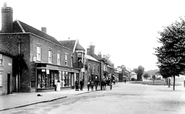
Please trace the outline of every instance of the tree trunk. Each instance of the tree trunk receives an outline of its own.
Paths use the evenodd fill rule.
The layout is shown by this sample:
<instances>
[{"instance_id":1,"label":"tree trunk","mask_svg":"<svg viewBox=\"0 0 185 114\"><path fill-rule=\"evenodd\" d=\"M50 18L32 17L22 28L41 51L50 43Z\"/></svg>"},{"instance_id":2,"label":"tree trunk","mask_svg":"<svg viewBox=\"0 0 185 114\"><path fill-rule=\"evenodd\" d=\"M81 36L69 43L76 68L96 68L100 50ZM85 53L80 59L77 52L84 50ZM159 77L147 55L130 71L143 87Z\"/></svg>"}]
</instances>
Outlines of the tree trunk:
<instances>
[{"instance_id":1,"label":"tree trunk","mask_svg":"<svg viewBox=\"0 0 185 114\"><path fill-rule=\"evenodd\" d=\"M169 89L171 84L170 83L170 78L168 78L168 85Z\"/></svg>"},{"instance_id":2,"label":"tree trunk","mask_svg":"<svg viewBox=\"0 0 185 114\"><path fill-rule=\"evenodd\" d=\"M174 78L173 85L173 90L175 90L175 76L172 77Z\"/></svg>"}]
</instances>

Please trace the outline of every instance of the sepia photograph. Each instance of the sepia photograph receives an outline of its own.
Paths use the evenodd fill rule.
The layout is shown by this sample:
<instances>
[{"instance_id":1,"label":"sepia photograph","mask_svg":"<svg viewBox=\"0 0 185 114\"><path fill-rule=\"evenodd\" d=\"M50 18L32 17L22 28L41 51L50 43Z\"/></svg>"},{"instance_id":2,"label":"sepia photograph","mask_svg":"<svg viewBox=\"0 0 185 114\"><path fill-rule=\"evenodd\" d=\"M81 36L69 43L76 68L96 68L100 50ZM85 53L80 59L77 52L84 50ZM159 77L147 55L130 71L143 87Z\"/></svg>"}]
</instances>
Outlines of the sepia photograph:
<instances>
[{"instance_id":1,"label":"sepia photograph","mask_svg":"<svg viewBox=\"0 0 185 114\"><path fill-rule=\"evenodd\" d=\"M1 0L0 3L0 91L0 114L185 114L185 1L181 0Z\"/></svg>"}]
</instances>

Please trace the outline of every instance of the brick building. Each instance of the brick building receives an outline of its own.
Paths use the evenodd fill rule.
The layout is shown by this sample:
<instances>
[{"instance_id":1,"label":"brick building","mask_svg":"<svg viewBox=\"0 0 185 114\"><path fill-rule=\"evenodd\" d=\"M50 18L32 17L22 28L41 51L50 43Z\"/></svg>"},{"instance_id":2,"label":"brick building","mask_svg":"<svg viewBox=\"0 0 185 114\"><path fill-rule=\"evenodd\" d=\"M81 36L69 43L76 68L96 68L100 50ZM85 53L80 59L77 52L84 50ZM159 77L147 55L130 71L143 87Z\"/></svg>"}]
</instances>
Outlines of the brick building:
<instances>
[{"instance_id":1,"label":"brick building","mask_svg":"<svg viewBox=\"0 0 185 114\"><path fill-rule=\"evenodd\" d=\"M81 68L73 68L73 50L69 48L64 46L58 41L53 37L46 33L46 28L42 28L42 31L35 28L25 23L18 20L13 21L13 8L5 6L1 8L2 14L2 29L0 35L0 46L7 50L6 51L0 48L0 52L5 53L5 54L9 53L12 58L13 63L12 68L12 77L10 81L10 87L12 91L21 92L27 92L49 90L54 90L54 86L56 82L60 83L61 87L70 87L74 86L74 82L79 76Z\"/></svg>"},{"instance_id":2,"label":"brick building","mask_svg":"<svg viewBox=\"0 0 185 114\"><path fill-rule=\"evenodd\" d=\"M6 53L0 52L0 95L4 94L8 94L12 93L12 87L11 89L12 83L11 84L12 77L12 72L13 74L12 69L12 56L10 54ZM1 46L0 48L2 50L3 50Z\"/></svg>"},{"instance_id":3,"label":"brick building","mask_svg":"<svg viewBox=\"0 0 185 114\"><path fill-rule=\"evenodd\" d=\"M100 61L99 61L90 55L86 54L88 55L85 55L85 60L86 68L85 85L87 85L87 83L89 80L93 81L97 80L100 81Z\"/></svg>"},{"instance_id":4,"label":"brick building","mask_svg":"<svg viewBox=\"0 0 185 114\"><path fill-rule=\"evenodd\" d=\"M63 46L68 48L72 50L72 56L73 54L72 59L72 65L74 68L78 68L80 70L78 79L77 79L78 81L82 79L85 79L85 73L84 75L85 68L84 70L85 64L84 66L85 54L85 50L80 44L78 40L65 40L63 41L59 41Z\"/></svg>"}]
</instances>

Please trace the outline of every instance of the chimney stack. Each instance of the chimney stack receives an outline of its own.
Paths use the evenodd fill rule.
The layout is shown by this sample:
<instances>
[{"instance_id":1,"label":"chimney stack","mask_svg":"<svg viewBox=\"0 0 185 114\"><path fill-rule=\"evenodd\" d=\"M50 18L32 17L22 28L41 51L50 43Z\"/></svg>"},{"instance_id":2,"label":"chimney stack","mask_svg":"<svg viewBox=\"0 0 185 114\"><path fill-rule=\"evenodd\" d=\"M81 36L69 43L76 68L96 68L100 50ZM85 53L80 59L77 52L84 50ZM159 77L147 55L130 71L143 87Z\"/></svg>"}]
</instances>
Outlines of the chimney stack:
<instances>
[{"instance_id":1,"label":"chimney stack","mask_svg":"<svg viewBox=\"0 0 185 114\"><path fill-rule=\"evenodd\" d=\"M41 27L41 31L45 33L47 33L47 28L45 27Z\"/></svg>"},{"instance_id":2,"label":"chimney stack","mask_svg":"<svg viewBox=\"0 0 185 114\"><path fill-rule=\"evenodd\" d=\"M90 47L90 54L93 54L91 55L95 54L94 50L95 52L95 45L91 44Z\"/></svg>"},{"instance_id":3,"label":"chimney stack","mask_svg":"<svg viewBox=\"0 0 185 114\"><path fill-rule=\"evenodd\" d=\"M5 2L4 5L1 9L2 17L2 27L1 32L4 33L9 33L13 32L13 9L11 7L7 7L7 5Z\"/></svg>"}]
</instances>

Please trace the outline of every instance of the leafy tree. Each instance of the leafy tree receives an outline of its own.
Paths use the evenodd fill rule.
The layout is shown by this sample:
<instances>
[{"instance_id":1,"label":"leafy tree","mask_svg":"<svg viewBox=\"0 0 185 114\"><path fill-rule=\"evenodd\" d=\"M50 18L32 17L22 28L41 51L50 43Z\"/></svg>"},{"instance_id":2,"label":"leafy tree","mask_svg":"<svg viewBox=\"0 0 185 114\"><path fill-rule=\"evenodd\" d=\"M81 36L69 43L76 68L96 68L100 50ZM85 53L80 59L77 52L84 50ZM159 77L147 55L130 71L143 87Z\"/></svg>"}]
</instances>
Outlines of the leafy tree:
<instances>
[{"instance_id":1,"label":"leafy tree","mask_svg":"<svg viewBox=\"0 0 185 114\"><path fill-rule=\"evenodd\" d=\"M147 73L144 73L143 77L146 79L150 77L151 76Z\"/></svg>"},{"instance_id":2,"label":"leafy tree","mask_svg":"<svg viewBox=\"0 0 185 114\"><path fill-rule=\"evenodd\" d=\"M161 75L165 78L170 77L174 77L173 90L175 90L175 76L178 76L184 71L185 67L185 21L182 19L180 19L180 22L177 22L173 23L169 26L165 27L163 31L158 33L160 34L160 38L158 38L159 42L163 45L161 47L157 47L156 50L156 55L158 58L158 66L160 70Z\"/></svg>"},{"instance_id":3,"label":"leafy tree","mask_svg":"<svg viewBox=\"0 0 185 114\"><path fill-rule=\"evenodd\" d=\"M138 66L137 73L137 80L140 80L138 81L142 80L142 76L144 72L144 67L140 66Z\"/></svg>"}]
</instances>

